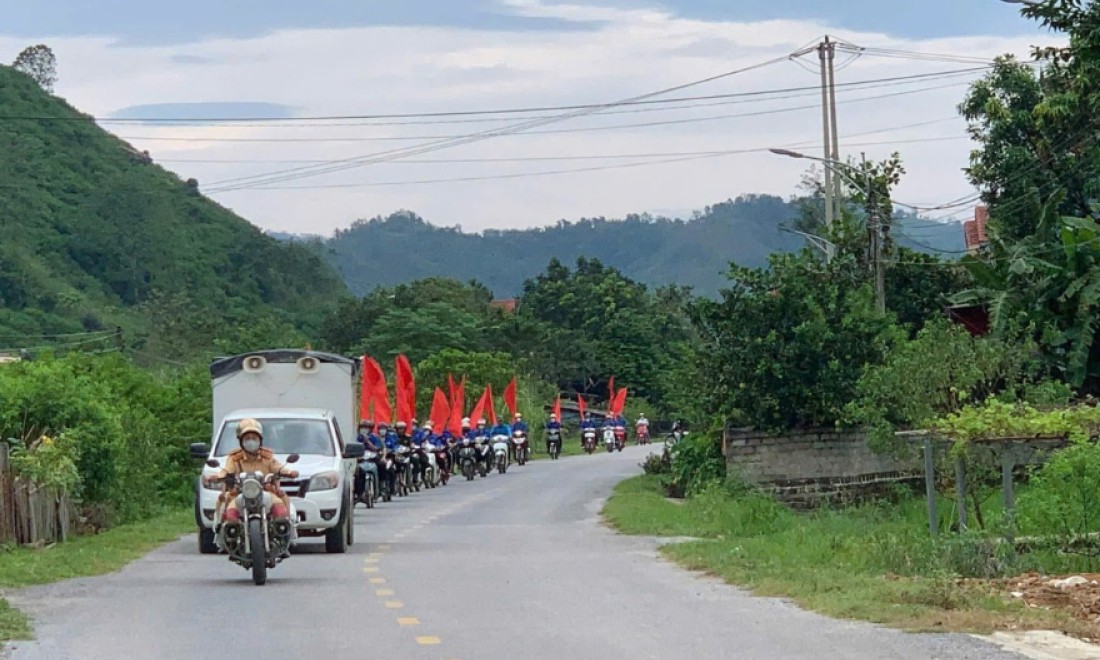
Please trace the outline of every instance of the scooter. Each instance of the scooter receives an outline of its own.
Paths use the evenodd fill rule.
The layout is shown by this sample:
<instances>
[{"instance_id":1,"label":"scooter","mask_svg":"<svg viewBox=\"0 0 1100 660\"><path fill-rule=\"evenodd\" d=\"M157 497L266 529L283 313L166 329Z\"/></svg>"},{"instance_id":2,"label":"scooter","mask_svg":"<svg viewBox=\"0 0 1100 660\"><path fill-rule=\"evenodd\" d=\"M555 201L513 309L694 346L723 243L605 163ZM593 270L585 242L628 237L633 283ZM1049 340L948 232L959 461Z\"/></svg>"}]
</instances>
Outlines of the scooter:
<instances>
[{"instance_id":1,"label":"scooter","mask_svg":"<svg viewBox=\"0 0 1100 660\"><path fill-rule=\"evenodd\" d=\"M547 450L552 460L557 460L561 452L562 444L561 429L550 429L546 431Z\"/></svg>"},{"instance_id":2,"label":"scooter","mask_svg":"<svg viewBox=\"0 0 1100 660\"><path fill-rule=\"evenodd\" d=\"M582 436L583 444L586 453L591 454L595 451L597 435L595 428L587 428L583 430Z\"/></svg>"},{"instance_id":3,"label":"scooter","mask_svg":"<svg viewBox=\"0 0 1100 660\"><path fill-rule=\"evenodd\" d=\"M617 450L621 452L625 448L627 440L626 430L625 427L617 426L614 429Z\"/></svg>"},{"instance_id":4,"label":"scooter","mask_svg":"<svg viewBox=\"0 0 1100 660\"><path fill-rule=\"evenodd\" d=\"M524 466L530 458L530 448L527 442L527 436L525 432L520 430L513 431L512 443L514 447L514 451L518 465Z\"/></svg>"},{"instance_id":5,"label":"scooter","mask_svg":"<svg viewBox=\"0 0 1100 660\"><path fill-rule=\"evenodd\" d=\"M615 430L609 427L603 430L603 438L607 452L612 453L615 449L617 445L617 440Z\"/></svg>"},{"instance_id":6,"label":"scooter","mask_svg":"<svg viewBox=\"0 0 1100 660\"><path fill-rule=\"evenodd\" d=\"M500 474L505 474L507 470L509 459L508 455L509 441L508 436L501 434L492 436L492 445L494 464Z\"/></svg>"}]
</instances>

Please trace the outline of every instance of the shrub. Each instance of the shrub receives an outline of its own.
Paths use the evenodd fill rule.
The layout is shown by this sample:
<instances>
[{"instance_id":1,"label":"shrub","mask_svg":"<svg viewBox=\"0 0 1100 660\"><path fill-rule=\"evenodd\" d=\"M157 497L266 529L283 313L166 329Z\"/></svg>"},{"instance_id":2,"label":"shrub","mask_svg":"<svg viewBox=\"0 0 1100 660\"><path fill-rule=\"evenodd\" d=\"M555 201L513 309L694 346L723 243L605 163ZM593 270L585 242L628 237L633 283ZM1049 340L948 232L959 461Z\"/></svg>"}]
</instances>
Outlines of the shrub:
<instances>
[{"instance_id":1,"label":"shrub","mask_svg":"<svg viewBox=\"0 0 1100 660\"><path fill-rule=\"evenodd\" d=\"M690 496L703 491L708 485L724 481L726 474L726 466L720 442L713 433L702 432L697 434L690 434L673 447L671 454L671 479L669 483L672 496Z\"/></svg>"}]
</instances>

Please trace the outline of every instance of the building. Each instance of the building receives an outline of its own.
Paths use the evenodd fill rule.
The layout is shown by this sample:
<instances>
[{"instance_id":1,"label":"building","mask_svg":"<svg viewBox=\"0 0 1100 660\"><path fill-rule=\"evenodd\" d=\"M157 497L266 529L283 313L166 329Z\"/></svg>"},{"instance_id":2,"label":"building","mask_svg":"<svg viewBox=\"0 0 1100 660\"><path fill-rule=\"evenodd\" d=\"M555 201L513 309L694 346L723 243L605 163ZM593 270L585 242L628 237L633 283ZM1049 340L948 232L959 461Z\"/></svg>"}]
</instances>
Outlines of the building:
<instances>
[{"instance_id":1,"label":"building","mask_svg":"<svg viewBox=\"0 0 1100 660\"><path fill-rule=\"evenodd\" d=\"M518 300L514 298L509 299L492 300L490 304L493 308L501 309L506 312L515 312L518 306Z\"/></svg>"},{"instance_id":2,"label":"building","mask_svg":"<svg viewBox=\"0 0 1100 660\"><path fill-rule=\"evenodd\" d=\"M988 208L984 206L979 206L975 208L974 218L963 223L964 236L967 250L969 254L973 256L978 254L985 248L988 243L987 229L988 213Z\"/></svg>"}]
</instances>

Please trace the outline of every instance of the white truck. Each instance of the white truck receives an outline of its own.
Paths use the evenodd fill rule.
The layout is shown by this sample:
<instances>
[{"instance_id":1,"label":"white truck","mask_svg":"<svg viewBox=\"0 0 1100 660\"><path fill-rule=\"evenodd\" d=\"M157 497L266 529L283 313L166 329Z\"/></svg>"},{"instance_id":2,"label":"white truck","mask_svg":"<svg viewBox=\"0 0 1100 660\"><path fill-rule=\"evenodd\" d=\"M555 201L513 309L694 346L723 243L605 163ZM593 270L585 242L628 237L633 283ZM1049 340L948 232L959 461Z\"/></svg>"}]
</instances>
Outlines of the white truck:
<instances>
[{"instance_id":1,"label":"white truck","mask_svg":"<svg viewBox=\"0 0 1100 660\"><path fill-rule=\"evenodd\" d=\"M218 359L211 364L213 407L213 431L211 444L199 443L191 445L190 454L196 459L222 458L239 446L235 431L240 419L255 418L264 426L264 445L283 461L294 452L301 457L293 467L300 472L298 479L281 479L280 486L290 496L297 537L324 536L327 553L344 553L354 540L352 488L357 461L363 454L364 446L344 434L354 432L355 387L359 364L356 360L320 352L287 349L262 351ZM201 473L196 482L195 511L200 553L211 554L219 552L214 537L215 505L222 486L203 487ZM212 474L216 469L206 466L202 474Z\"/></svg>"}]
</instances>

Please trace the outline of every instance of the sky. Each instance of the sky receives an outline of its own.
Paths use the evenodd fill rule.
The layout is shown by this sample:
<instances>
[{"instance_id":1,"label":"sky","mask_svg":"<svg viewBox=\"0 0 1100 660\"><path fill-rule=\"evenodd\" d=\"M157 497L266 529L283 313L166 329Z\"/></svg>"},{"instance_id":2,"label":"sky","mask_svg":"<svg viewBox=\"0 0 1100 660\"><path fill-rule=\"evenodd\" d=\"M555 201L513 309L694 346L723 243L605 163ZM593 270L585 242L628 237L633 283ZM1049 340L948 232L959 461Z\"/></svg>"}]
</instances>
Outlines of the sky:
<instances>
[{"instance_id":1,"label":"sky","mask_svg":"<svg viewBox=\"0 0 1100 660\"><path fill-rule=\"evenodd\" d=\"M267 230L328 234L361 219L412 209L434 224L472 231L552 225L559 220L646 212L682 216L713 203L748 193L794 195L809 163L768 153L769 146L823 153L817 53L798 59L786 57L826 35L864 49L837 53L838 118L842 158L881 159L898 150L908 171L894 197L902 204L933 208L973 192L963 172L971 147L956 108L983 61L1005 52L1025 56L1033 45L1062 41L1019 16L1017 7L994 0L847 0L830 4L816 0L402 0L311 0L193 0L186 5L138 0L42 0L7 7L0 28L0 61L10 61L27 45L43 42L54 48L60 66L56 93L182 177L195 177L206 194ZM577 111L538 108L610 104L645 96L647 102ZM926 212L936 219L963 219L972 209ZM535 108L530 113L446 114ZM156 122L165 118L233 121ZM667 103L681 97L712 97Z\"/></svg>"}]
</instances>

